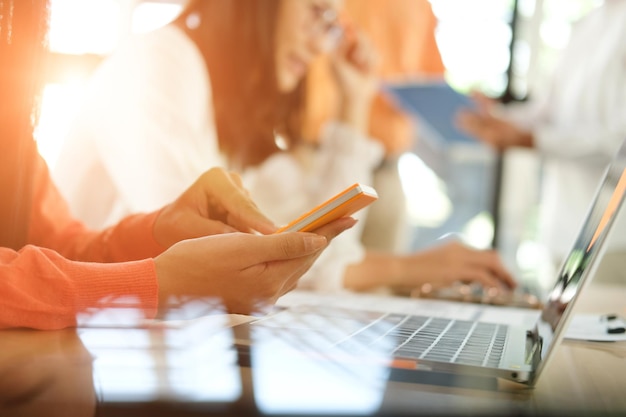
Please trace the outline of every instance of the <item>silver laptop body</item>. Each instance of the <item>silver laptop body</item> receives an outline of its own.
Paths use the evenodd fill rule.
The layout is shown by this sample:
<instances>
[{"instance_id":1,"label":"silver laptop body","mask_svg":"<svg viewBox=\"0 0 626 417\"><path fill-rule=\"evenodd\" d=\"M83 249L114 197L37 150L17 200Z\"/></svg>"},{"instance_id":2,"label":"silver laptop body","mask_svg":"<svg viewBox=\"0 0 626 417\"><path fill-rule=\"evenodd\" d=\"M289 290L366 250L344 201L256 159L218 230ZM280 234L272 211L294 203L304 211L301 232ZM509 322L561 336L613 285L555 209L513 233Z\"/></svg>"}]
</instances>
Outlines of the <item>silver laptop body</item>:
<instances>
[{"instance_id":1,"label":"silver laptop body","mask_svg":"<svg viewBox=\"0 0 626 417\"><path fill-rule=\"evenodd\" d=\"M305 353L332 360L343 359L371 361L404 371L430 372L452 375L502 378L533 386L560 342L570 318L572 309L582 290L591 280L605 250L608 236L623 203L626 186L626 142L624 142L601 182L576 240L557 277L534 327L528 328L469 320L423 316L390 312L385 313L333 306L309 305L297 305L240 326L237 344L253 346L270 338L278 338Z\"/></svg>"}]
</instances>

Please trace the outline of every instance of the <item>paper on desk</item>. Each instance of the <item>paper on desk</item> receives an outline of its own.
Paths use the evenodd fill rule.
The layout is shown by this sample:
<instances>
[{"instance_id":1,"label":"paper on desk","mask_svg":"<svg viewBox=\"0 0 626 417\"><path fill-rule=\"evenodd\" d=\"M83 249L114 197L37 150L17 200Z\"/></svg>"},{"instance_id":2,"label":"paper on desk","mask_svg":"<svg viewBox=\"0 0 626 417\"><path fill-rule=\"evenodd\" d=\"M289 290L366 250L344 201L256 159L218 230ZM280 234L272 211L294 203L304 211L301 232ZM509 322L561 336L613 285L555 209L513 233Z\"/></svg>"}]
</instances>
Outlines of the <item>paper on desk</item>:
<instances>
[{"instance_id":1,"label":"paper on desk","mask_svg":"<svg viewBox=\"0 0 626 417\"><path fill-rule=\"evenodd\" d=\"M604 315L595 314L577 314L572 317L564 338L579 340L592 341L626 341L626 333L616 334L611 334L607 332L608 322L600 319ZM622 326L626 325L622 319L618 318L612 322L611 326Z\"/></svg>"}]
</instances>

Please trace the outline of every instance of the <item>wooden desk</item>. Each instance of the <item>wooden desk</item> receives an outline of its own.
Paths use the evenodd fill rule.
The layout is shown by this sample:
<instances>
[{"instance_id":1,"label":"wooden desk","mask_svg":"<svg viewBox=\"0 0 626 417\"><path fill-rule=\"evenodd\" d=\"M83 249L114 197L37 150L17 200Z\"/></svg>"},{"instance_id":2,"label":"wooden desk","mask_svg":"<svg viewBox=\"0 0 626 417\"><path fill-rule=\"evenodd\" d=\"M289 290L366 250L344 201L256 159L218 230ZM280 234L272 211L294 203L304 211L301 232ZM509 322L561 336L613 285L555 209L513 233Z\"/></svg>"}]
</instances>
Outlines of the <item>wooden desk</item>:
<instances>
[{"instance_id":1,"label":"wooden desk","mask_svg":"<svg viewBox=\"0 0 626 417\"><path fill-rule=\"evenodd\" d=\"M375 384L365 373L357 378L340 370L307 368L295 373L295 369L280 368L287 358L269 356L275 362L239 367L236 352L229 346L230 328L223 326L225 316L174 331L161 329L71 329L55 332L12 330L0 332L0 416L181 416L204 415L234 416L261 415L369 415L373 416L432 415L515 415L519 416L570 415L626 415L626 342L596 343L565 340L533 390L510 383L501 383L497 389L465 388L391 381ZM593 283L578 304L576 312L606 313L611 312L626 314L626 286ZM285 372L293 372L294 378L275 378Z\"/></svg>"},{"instance_id":2,"label":"wooden desk","mask_svg":"<svg viewBox=\"0 0 626 417\"><path fill-rule=\"evenodd\" d=\"M591 415L626 415L626 351L626 342L591 342L564 340L554 360L549 366L535 388L531 400L533 407L542 414L552 413L560 415L574 414L583 411ZM583 293L575 309L576 313L618 313L626 317L626 285L614 284L597 284L592 282L587 292Z\"/></svg>"}]
</instances>

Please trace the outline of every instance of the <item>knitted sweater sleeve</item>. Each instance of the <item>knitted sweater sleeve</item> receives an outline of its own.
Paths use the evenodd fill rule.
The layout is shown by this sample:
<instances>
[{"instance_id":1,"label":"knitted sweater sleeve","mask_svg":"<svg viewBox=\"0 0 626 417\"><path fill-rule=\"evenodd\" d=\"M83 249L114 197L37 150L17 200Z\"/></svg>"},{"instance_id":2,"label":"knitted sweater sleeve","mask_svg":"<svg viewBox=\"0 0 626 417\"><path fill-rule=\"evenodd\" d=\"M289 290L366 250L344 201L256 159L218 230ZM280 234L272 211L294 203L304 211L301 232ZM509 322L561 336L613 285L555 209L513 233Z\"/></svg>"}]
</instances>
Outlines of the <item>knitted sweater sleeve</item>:
<instances>
[{"instance_id":1,"label":"knitted sweater sleeve","mask_svg":"<svg viewBox=\"0 0 626 417\"><path fill-rule=\"evenodd\" d=\"M140 214L129 217L112 227L101 231L90 230L73 218L64 200L52 182L45 162L39 157L36 165L35 182L28 245L18 251L0 247L0 327L29 327L41 329L55 329L77 325L77 314L114 306L123 298L125 305L141 310L148 319L156 314L158 287L155 266L152 258L164 250L155 242L152 232L153 225L158 213Z\"/></svg>"},{"instance_id":2,"label":"knitted sweater sleeve","mask_svg":"<svg viewBox=\"0 0 626 417\"><path fill-rule=\"evenodd\" d=\"M51 179L47 166L42 158L38 158L36 171L35 190L33 198L29 242L35 245L52 249L69 259L94 262L118 262L150 258L160 254L165 248L159 245L155 240L152 232L154 223L159 211L143 214L135 214L125 218L115 225L99 231L89 229L81 222L73 217L66 202Z\"/></svg>"},{"instance_id":3,"label":"knitted sweater sleeve","mask_svg":"<svg viewBox=\"0 0 626 417\"><path fill-rule=\"evenodd\" d=\"M154 263L151 259L120 263L93 263L72 261L63 257L53 250L27 245L18 252L5 248L0 249L0 328L25 327L40 329L57 329L75 326L79 314L114 306L123 298L125 306L131 306L141 311L146 318L155 317L157 305L157 288Z\"/></svg>"}]
</instances>

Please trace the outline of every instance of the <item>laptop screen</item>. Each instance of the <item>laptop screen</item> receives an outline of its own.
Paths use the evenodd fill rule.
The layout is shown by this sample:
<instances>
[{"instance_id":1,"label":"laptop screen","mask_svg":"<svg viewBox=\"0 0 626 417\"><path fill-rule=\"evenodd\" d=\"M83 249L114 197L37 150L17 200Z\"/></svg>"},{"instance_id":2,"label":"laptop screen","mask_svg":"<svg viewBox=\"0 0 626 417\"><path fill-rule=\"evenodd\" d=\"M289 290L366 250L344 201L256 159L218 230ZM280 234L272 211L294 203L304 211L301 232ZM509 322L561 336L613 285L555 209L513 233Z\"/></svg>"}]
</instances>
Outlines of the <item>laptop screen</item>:
<instances>
[{"instance_id":1,"label":"laptop screen","mask_svg":"<svg viewBox=\"0 0 626 417\"><path fill-rule=\"evenodd\" d=\"M549 294L537 325L536 331L542 343L541 350L541 358L545 359L549 349L556 344L557 338L561 338L568 321L569 312L572 303L580 292L583 285L591 280L586 278L590 276L595 272L599 252L606 248L604 244L611 226L620 210L626 190L626 140L607 170L604 178L589 209L585 222L570 252L562 266L554 286Z\"/></svg>"}]
</instances>

